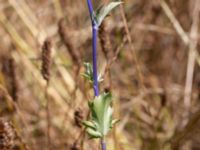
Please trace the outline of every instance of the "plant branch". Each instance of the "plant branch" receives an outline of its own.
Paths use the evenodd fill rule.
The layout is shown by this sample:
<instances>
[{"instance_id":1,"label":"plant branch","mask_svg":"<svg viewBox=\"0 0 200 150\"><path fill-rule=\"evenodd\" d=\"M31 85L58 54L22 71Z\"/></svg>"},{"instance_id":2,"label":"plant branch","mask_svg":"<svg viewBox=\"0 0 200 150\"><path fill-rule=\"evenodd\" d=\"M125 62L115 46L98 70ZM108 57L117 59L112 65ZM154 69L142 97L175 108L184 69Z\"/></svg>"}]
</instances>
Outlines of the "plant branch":
<instances>
[{"instance_id":1,"label":"plant branch","mask_svg":"<svg viewBox=\"0 0 200 150\"><path fill-rule=\"evenodd\" d=\"M99 94L98 86L98 82L97 67L97 41L98 27L94 26L93 27L93 39L92 44L93 42L92 46L93 44L93 77L94 81L93 85L95 96L98 96Z\"/></svg>"},{"instance_id":2,"label":"plant branch","mask_svg":"<svg viewBox=\"0 0 200 150\"><path fill-rule=\"evenodd\" d=\"M93 18L92 20L93 16L93 8L91 0L87 0L87 3L90 16L92 22L93 24Z\"/></svg>"},{"instance_id":3,"label":"plant branch","mask_svg":"<svg viewBox=\"0 0 200 150\"><path fill-rule=\"evenodd\" d=\"M51 148L51 142L50 131L51 123L50 118L49 103L48 89L49 87L49 81L46 81L45 92L46 106L46 112L47 126L47 139L48 149L50 150Z\"/></svg>"},{"instance_id":4,"label":"plant branch","mask_svg":"<svg viewBox=\"0 0 200 150\"><path fill-rule=\"evenodd\" d=\"M93 57L93 85L95 96L99 96L98 82L97 67L97 42L98 30L98 26L94 20L93 17L93 9L91 0L87 0L88 7L91 19L92 25L92 41ZM106 143L104 142L102 142L103 140L102 138L101 143L102 147L102 150L106 150Z\"/></svg>"},{"instance_id":5,"label":"plant branch","mask_svg":"<svg viewBox=\"0 0 200 150\"><path fill-rule=\"evenodd\" d=\"M139 60L138 59L135 49L134 44L133 46L133 41L131 37L129 28L128 27L128 23L125 15L124 8L121 4L120 7L120 12L124 26L124 27L126 34L129 45L130 43L131 53L133 57L133 60L136 66L137 74L140 85L141 88L145 90L145 88L143 78L142 71Z\"/></svg>"},{"instance_id":6,"label":"plant branch","mask_svg":"<svg viewBox=\"0 0 200 150\"><path fill-rule=\"evenodd\" d=\"M180 37L186 46L190 46L189 45L191 42L189 35L185 32L179 22L176 18L172 11L164 0L159 0L161 6L164 12L169 19L177 33ZM195 47L194 53L195 51L195 57L198 64L200 65L199 56L199 54L196 48Z\"/></svg>"},{"instance_id":7,"label":"plant branch","mask_svg":"<svg viewBox=\"0 0 200 150\"><path fill-rule=\"evenodd\" d=\"M93 78L94 82L93 85L95 96L98 96L99 95L98 84L97 66L97 39L98 31L98 27L94 20L93 19L93 9L91 0L87 0L88 8L90 15L92 23L92 35L93 33L92 41L93 57Z\"/></svg>"},{"instance_id":8,"label":"plant branch","mask_svg":"<svg viewBox=\"0 0 200 150\"><path fill-rule=\"evenodd\" d=\"M189 47L187 68L186 79L185 87L184 98L184 103L187 109L188 108L189 108L191 104L191 100L192 86L194 73L195 61L196 56L195 49L197 48L198 38L197 40L198 35L199 19L199 9L200 4L198 0L196 0L195 5L195 7L193 13L193 23L191 27L191 30L190 35L191 41Z\"/></svg>"},{"instance_id":9,"label":"plant branch","mask_svg":"<svg viewBox=\"0 0 200 150\"><path fill-rule=\"evenodd\" d=\"M106 144L102 138L101 142L101 146L102 150L106 150Z\"/></svg>"}]
</instances>

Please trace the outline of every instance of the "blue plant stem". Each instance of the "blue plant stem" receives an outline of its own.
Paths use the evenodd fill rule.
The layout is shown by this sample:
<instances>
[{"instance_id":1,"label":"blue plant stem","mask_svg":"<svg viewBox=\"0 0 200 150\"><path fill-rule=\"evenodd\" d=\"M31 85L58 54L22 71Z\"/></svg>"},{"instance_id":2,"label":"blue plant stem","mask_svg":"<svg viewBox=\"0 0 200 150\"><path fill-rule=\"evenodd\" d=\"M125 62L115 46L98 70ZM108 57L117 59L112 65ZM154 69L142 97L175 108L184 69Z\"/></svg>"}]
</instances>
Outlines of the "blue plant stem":
<instances>
[{"instance_id":1,"label":"blue plant stem","mask_svg":"<svg viewBox=\"0 0 200 150\"><path fill-rule=\"evenodd\" d=\"M102 150L106 150L106 144L104 140L102 138L101 142L101 146Z\"/></svg>"},{"instance_id":2,"label":"blue plant stem","mask_svg":"<svg viewBox=\"0 0 200 150\"><path fill-rule=\"evenodd\" d=\"M94 80L93 84L94 92L95 96L99 96L98 81L97 66L97 42L98 30L98 26L93 17L93 8L91 0L87 0L88 7L91 19L92 25L92 33L93 35L92 40L93 56L93 80Z\"/></svg>"},{"instance_id":3,"label":"blue plant stem","mask_svg":"<svg viewBox=\"0 0 200 150\"><path fill-rule=\"evenodd\" d=\"M94 29L92 29L93 33L93 38L92 42L93 44L92 43L93 47L92 45L93 49L93 78L94 82L93 85L95 96L98 96L99 95L98 82L97 67L97 39L98 31L98 27L94 25L92 28Z\"/></svg>"},{"instance_id":4,"label":"blue plant stem","mask_svg":"<svg viewBox=\"0 0 200 150\"><path fill-rule=\"evenodd\" d=\"M93 8L91 0L87 0L87 3L88 7L91 20L93 22L92 18L94 17L92 17L93 13Z\"/></svg>"},{"instance_id":5,"label":"blue plant stem","mask_svg":"<svg viewBox=\"0 0 200 150\"><path fill-rule=\"evenodd\" d=\"M93 57L93 80L94 80L93 84L94 92L95 96L99 96L98 80L97 67L97 42L98 30L98 26L93 17L93 8L91 0L87 0L88 7L91 19L92 25L92 35L93 33L92 41ZM106 150L106 144L103 138L101 140L101 146L102 150Z\"/></svg>"}]
</instances>

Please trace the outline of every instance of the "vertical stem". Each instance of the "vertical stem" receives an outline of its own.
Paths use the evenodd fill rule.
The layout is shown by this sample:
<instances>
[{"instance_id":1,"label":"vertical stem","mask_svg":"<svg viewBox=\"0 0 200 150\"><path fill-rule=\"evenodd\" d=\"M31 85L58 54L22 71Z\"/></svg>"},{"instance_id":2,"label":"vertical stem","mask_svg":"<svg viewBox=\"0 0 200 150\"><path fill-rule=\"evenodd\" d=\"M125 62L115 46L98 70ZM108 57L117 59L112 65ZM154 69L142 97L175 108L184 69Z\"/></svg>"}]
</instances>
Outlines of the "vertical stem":
<instances>
[{"instance_id":1,"label":"vertical stem","mask_svg":"<svg viewBox=\"0 0 200 150\"><path fill-rule=\"evenodd\" d=\"M93 21L93 9L91 0L87 0L88 7L91 19L92 25L92 35L93 33L92 41L93 57L93 78L94 82L93 85L95 96L99 96L98 82L97 67L97 40L98 30L98 26L95 21L94 19ZM106 150L106 144L104 140L105 139L101 139L101 146L102 150Z\"/></svg>"},{"instance_id":2,"label":"vertical stem","mask_svg":"<svg viewBox=\"0 0 200 150\"><path fill-rule=\"evenodd\" d=\"M90 14L90 17L93 23L92 17L93 13L93 8L91 0L87 0L88 9Z\"/></svg>"},{"instance_id":3,"label":"vertical stem","mask_svg":"<svg viewBox=\"0 0 200 150\"><path fill-rule=\"evenodd\" d=\"M91 0L87 0L88 9L89 11L92 24L92 35L93 33L92 41L93 57L93 78L94 82L93 85L95 96L98 96L99 95L98 84L97 66L97 40L98 30L98 26L95 21L94 19L93 21L93 8Z\"/></svg>"},{"instance_id":4,"label":"vertical stem","mask_svg":"<svg viewBox=\"0 0 200 150\"><path fill-rule=\"evenodd\" d=\"M92 42L93 52L93 78L94 82L93 85L95 96L98 96L99 94L98 86L98 82L97 67L97 41L98 27L94 25L93 28L93 38Z\"/></svg>"},{"instance_id":5,"label":"vertical stem","mask_svg":"<svg viewBox=\"0 0 200 150\"><path fill-rule=\"evenodd\" d=\"M49 81L47 81L46 84L45 91L46 105L46 112L47 126L47 138L48 150L52 149L51 148L51 144L50 131L50 119L49 104L48 90L49 86Z\"/></svg>"},{"instance_id":6,"label":"vertical stem","mask_svg":"<svg viewBox=\"0 0 200 150\"><path fill-rule=\"evenodd\" d=\"M101 142L101 146L102 150L106 150L106 144L104 140L102 138Z\"/></svg>"}]
</instances>

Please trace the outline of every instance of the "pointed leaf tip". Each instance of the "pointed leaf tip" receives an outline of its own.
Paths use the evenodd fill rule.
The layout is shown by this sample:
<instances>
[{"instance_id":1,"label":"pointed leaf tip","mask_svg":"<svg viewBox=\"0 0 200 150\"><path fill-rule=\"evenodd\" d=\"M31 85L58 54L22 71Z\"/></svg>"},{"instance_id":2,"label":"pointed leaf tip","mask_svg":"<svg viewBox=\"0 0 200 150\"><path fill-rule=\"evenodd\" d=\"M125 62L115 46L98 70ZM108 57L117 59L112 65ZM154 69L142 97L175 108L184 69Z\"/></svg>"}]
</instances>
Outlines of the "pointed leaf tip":
<instances>
[{"instance_id":1,"label":"pointed leaf tip","mask_svg":"<svg viewBox=\"0 0 200 150\"><path fill-rule=\"evenodd\" d=\"M116 7L122 3L124 2L118 1L115 2L112 2L105 6L100 7L96 12L95 18L98 25L99 26L100 26L103 20L111 11L112 10Z\"/></svg>"},{"instance_id":2,"label":"pointed leaf tip","mask_svg":"<svg viewBox=\"0 0 200 150\"><path fill-rule=\"evenodd\" d=\"M102 137L101 133L90 128L86 128L88 129L86 130L88 133L91 139L92 138L101 138Z\"/></svg>"}]
</instances>

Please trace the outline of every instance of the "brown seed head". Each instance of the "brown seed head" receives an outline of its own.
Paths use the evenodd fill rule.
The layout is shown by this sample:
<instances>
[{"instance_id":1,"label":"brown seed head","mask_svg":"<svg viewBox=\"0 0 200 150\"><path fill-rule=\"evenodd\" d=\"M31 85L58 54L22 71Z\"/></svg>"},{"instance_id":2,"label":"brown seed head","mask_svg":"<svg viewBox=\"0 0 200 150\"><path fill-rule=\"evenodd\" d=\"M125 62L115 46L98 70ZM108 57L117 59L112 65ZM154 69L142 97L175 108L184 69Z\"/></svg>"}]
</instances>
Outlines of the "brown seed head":
<instances>
[{"instance_id":1,"label":"brown seed head","mask_svg":"<svg viewBox=\"0 0 200 150\"><path fill-rule=\"evenodd\" d=\"M75 143L70 147L70 150L80 150L80 144L76 143L78 142L73 142Z\"/></svg>"},{"instance_id":2,"label":"brown seed head","mask_svg":"<svg viewBox=\"0 0 200 150\"><path fill-rule=\"evenodd\" d=\"M52 42L50 38L47 38L44 42L43 46L42 47L42 70L41 72L44 79L48 82L49 82L51 74L50 72L51 68L52 60L51 56L52 50Z\"/></svg>"},{"instance_id":3,"label":"brown seed head","mask_svg":"<svg viewBox=\"0 0 200 150\"><path fill-rule=\"evenodd\" d=\"M0 119L0 150L11 150L14 145L14 142L15 134L14 130L12 126L9 122L6 121L1 118Z\"/></svg>"},{"instance_id":4,"label":"brown seed head","mask_svg":"<svg viewBox=\"0 0 200 150\"><path fill-rule=\"evenodd\" d=\"M75 125L80 128L82 127L82 122L84 118L83 112L79 107L74 113L74 117Z\"/></svg>"},{"instance_id":5,"label":"brown seed head","mask_svg":"<svg viewBox=\"0 0 200 150\"><path fill-rule=\"evenodd\" d=\"M19 87L17 77L16 69L16 65L14 60L15 59L11 58L9 60L9 66L10 70L9 68L10 72L11 84L11 95L14 101L17 101L18 99L18 93L19 89L18 91Z\"/></svg>"},{"instance_id":6,"label":"brown seed head","mask_svg":"<svg viewBox=\"0 0 200 150\"><path fill-rule=\"evenodd\" d=\"M5 57L3 61L3 71L5 75L8 82L8 85L7 83L9 93L14 101L17 101L18 100L18 96L19 86L17 76L16 68L16 64L13 58L11 57Z\"/></svg>"}]
</instances>

